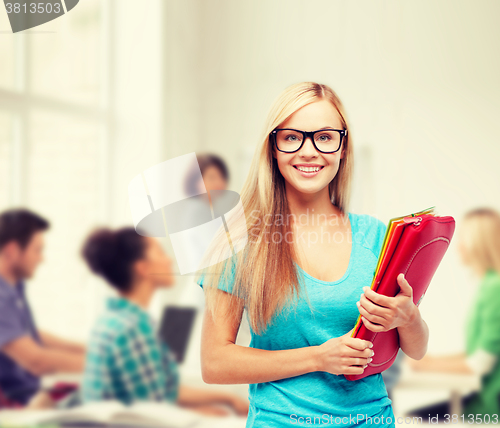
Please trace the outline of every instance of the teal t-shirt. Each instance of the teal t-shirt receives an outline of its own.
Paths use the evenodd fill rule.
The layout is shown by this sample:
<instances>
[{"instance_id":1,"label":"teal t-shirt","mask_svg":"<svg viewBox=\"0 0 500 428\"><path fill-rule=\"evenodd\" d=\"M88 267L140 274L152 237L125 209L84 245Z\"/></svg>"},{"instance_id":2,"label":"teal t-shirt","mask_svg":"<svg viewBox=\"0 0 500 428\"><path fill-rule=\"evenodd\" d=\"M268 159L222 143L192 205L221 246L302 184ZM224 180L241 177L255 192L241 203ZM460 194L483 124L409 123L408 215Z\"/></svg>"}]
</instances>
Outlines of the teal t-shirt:
<instances>
[{"instance_id":1,"label":"teal t-shirt","mask_svg":"<svg viewBox=\"0 0 500 428\"><path fill-rule=\"evenodd\" d=\"M352 246L348 269L340 280L332 282L319 280L309 275L297 265L298 271L304 275L300 283L302 291L306 288L314 314L301 291L296 311L282 311L274 316L263 335L257 335L251 328L251 347L266 350L284 350L319 345L332 338L344 335L355 326L359 313L356 303L359 299L364 287L371 284L387 226L375 217L365 214L348 213L351 226ZM371 375L357 381L349 381L342 375L334 375L327 372L317 371L285 379L249 385L250 408L246 428L261 428L289 426L333 425L345 427L356 426L395 426L393 409L381 374ZM225 284L218 287L231 293L231 284ZM197 283L203 287L203 275Z\"/></svg>"}]
</instances>

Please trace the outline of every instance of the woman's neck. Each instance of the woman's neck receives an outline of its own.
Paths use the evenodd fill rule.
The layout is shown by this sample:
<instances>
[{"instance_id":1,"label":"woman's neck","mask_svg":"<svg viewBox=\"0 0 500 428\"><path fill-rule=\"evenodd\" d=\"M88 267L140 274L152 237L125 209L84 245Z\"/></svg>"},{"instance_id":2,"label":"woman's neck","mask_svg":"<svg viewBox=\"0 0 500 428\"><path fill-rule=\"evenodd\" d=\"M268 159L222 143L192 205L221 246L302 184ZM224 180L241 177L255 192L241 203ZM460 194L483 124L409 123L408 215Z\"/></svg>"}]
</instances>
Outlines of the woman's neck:
<instances>
[{"instance_id":1,"label":"woman's neck","mask_svg":"<svg viewBox=\"0 0 500 428\"><path fill-rule=\"evenodd\" d=\"M294 215L298 223L304 225L307 220L307 224L318 224L315 217L322 214L321 221L328 221L328 217L334 215L341 215L341 211L331 202L329 194L328 186L318 192L309 194L298 192L291 186L286 183L286 192L290 213Z\"/></svg>"},{"instance_id":2,"label":"woman's neck","mask_svg":"<svg viewBox=\"0 0 500 428\"><path fill-rule=\"evenodd\" d=\"M146 280L145 280L134 283L130 292L122 294L123 297L136 304L142 308L147 309L149 305L155 291L155 288L151 282Z\"/></svg>"}]
</instances>

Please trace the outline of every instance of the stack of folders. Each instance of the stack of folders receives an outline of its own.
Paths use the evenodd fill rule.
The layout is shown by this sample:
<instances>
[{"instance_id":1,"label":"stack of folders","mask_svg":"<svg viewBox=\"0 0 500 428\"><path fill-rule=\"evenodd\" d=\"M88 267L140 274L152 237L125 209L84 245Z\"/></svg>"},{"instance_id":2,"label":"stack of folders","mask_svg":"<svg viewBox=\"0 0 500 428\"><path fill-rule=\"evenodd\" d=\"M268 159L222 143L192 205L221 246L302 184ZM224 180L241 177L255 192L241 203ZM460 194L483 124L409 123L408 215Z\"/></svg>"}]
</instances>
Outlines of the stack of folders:
<instances>
[{"instance_id":1,"label":"stack of folders","mask_svg":"<svg viewBox=\"0 0 500 428\"><path fill-rule=\"evenodd\" d=\"M372 282L371 289L378 293L391 297L398 295L400 288L396 278L400 273L404 274L413 291L413 301L415 305L419 305L442 259L448 248L455 229L455 219L450 216L436 216L434 206L425 210L404 216L393 218L389 221ZM360 314L353 330L352 337L364 339L373 342L374 357L361 375L344 375L349 380L357 380L373 374L379 373L390 367L396 358L399 348L399 336L396 328L383 332L374 332L365 327Z\"/></svg>"}]
</instances>

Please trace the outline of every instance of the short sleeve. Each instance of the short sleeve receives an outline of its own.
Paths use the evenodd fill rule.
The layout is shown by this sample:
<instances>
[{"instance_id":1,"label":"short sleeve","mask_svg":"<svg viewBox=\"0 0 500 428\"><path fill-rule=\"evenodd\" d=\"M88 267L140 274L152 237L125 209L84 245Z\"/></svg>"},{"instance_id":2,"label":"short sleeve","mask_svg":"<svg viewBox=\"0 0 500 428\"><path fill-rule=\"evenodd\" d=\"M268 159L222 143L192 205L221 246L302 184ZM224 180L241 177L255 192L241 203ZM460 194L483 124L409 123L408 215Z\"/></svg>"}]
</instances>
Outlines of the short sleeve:
<instances>
[{"instance_id":1,"label":"short sleeve","mask_svg":"<svg viewBox=\"0 0 500 428\"><path fill-rule=\"evenodd\" d=\"M377 257L377 259L380 255L384 241L386 232L387 230L387 225L380 220L375 218L375 239L374 252Z\"/></svg>"},{"instance_id":2,"label":"short sleeve","mask_svg":"<svg viewBox=\"0 0 500 428\"><path fill-rule=\"evenodd\" d=\"M12 299L3 299L0 295L0 350L6 345L12 341L22 336L29 335L29 331L26 330L22 321L21 316L15 304L12 304Z\"/></svg>"},{"instance_id":3,"label":"short sleeve","mask_svg":"<svg viewBox=\"0 0 500 428\"><path fill-rule=\"evenodd\" d=\"M387 228L386 224L374 216L363 214L359 216L357 225L358 231L361 235L360 238L364 246L368 248L374 255L378 259L382 248Z\"/></svg>"},{"instance_id":4,"label":"short sleeve","mask_svg":"<svg viewBox=\"0 0 500 428\"><path fill-rule=\"evenodd\" d=\"M482 349L495 355L500 355L500 278L497 276L491 280L486 282L481 285L480 296L480 319L479 336L476 342L476 348Z\"/></svg>"},{"instance_id":5,"label":"short sleeve","mask_svg":"<svg viewBox=\"0 0 500 428\"><path fill-rule=\"evenodd\" d=\"M196 282L203 290L203 284L205 277L204 271Z\"/></svg>"},{"instance_id":6,"label":"short sleeve","mask_svg":"<svg viewBox=\"0 0 500 428\"><path fill-rule=\"evenodd\" d=\"M232 256L231 258L227 260L228 263L226 264L231 270L226 280L224 280L224 275L222 275L218 283L217 288L230 294L234 294L234 280L236 272L236 256ZM203 288L203 284L205 280L205 276L206 270L204 270L202 274L198 280L197 279L197 284ZM242 297L239 293L237 297Z\"/></svg>"}]
</instances>

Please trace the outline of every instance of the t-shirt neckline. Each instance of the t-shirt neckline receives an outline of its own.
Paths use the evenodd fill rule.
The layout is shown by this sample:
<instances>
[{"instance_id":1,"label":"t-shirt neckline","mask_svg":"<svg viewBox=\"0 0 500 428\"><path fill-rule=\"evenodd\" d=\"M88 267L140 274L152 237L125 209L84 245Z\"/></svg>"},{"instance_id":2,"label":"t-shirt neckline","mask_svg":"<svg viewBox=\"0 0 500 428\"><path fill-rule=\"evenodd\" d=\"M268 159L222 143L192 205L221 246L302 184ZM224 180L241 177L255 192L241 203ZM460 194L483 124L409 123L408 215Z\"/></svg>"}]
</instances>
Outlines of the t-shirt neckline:
<instances>
[{"instance_id":1,"label":"t-shirt neckline","mask_svg":"<svg viewBox=\"0 0 500 428\"><path fill-rule=\"evenodd\" d=\"M344 274L341 278L335 281L326 281L316 278L309 274L303 269L295 262L294 262L297 267L302 273L306 277L318 283L325 285L335 285L340 283L346 280L349 276L354 262L355 256L356 247L354 238L356 233L355 228L355 223L352 216L351 212L348 212L348 216L350 225L351 233L351 241L352 241L349 261L347 269Z\"/></svg>"}]
</instances>

